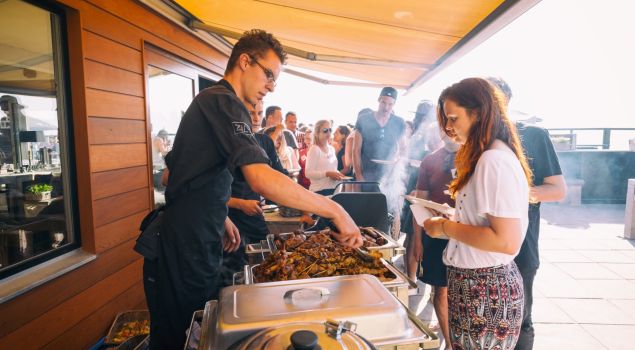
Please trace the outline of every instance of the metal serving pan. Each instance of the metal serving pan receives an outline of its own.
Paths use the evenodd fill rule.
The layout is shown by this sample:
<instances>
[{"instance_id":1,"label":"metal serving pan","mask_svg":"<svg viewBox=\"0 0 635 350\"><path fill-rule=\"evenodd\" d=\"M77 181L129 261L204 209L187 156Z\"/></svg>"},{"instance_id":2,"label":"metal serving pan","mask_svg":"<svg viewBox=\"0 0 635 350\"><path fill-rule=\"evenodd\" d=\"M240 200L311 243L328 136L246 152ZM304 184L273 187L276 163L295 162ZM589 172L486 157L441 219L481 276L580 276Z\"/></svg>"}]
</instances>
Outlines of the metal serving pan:
<instances>
[{"instance_id":1,"label":"metal serving pan","mask_svg":"<svg viewBox=\"0 0 635 350\"><path fill-rule=\"evenodd\" d=\"M354 276L337 276L304 280L296 280L227 287L223 289L218 302L212 301L206 304L202 320L202 329L199 350L225 349L260 330L284 323L301 322L323 322L329 319L354 322L357 326L356 332L370 341L379 349L385 350L428 349L438 347L440 342L437 336L418 320L416 316L390 294L378 280L369 275L356 275Z\"/></svg>"},{"instance_id":2,"label":"metal serving pan","mask_svg":"<svg viewBox=\"0 0 635 350\"><path fill-rule=\"evenodd\" d=\"M396 241L391 237L383 232L374 228L370 227L366 229L372 230L386 240L387 243L381 246L371 247L364 248L370 251L377 251L381 253L384 259L391 260L394 256L405 253L405 248L403 247ZM289 233L269 234L266 237L267 246L270 252L274 252L277 251L274 241L277 235L278 236L283 239L287 238L295 234L292 232ZM303 232L306 236L310 236L319 231L307 231ZM265 246L261 244L260 248L264 248Z\"/></svg>"},{"instance_id":3,"label":"metal serving pan","mask_svg":"<svg viewBox=\"0 0 635 350\"><path fill-rule=\"evenodd\" d=\"M397 277L392 280L381 282L397 299L407 306L408 304L408 291L411 289L416 289L417 285L413 282L398 269L393 265L384 259L381 259L382 263ZM255 281L254 268L260 264L255 265L244 265L244 272L239 272L234 275L234 281L241 280L244 278L244 283L248 285L253 284L262 284ZM301 279L295 281L308 281L316 279ZM278 281L276 282L264 282L267 283L281 283L287 281ZM235 277L238 275L242 275L239 277Z\"/></svg>"}]
</instances>

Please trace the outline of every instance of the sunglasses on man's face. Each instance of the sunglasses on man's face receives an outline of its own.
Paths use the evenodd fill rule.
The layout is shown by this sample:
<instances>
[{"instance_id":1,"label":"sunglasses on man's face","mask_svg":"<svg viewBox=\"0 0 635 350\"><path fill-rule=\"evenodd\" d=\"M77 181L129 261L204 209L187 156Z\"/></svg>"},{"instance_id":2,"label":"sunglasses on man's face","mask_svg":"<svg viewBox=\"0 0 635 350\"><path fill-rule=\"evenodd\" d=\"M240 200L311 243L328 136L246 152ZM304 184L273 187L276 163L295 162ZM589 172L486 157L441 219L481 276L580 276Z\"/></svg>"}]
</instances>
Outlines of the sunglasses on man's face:
<instances>
[{"instance_id":1,"label":"sunglasses on man's face","mask_svg":"<svg viewBox=\"0 0 635 350\"><path fill-rule=\"evenodd\" d=\"M332 129L330 128L324 128L323 127L322 132L326 134L327 133L331 133Z\"/></svg>"}]
</instances>

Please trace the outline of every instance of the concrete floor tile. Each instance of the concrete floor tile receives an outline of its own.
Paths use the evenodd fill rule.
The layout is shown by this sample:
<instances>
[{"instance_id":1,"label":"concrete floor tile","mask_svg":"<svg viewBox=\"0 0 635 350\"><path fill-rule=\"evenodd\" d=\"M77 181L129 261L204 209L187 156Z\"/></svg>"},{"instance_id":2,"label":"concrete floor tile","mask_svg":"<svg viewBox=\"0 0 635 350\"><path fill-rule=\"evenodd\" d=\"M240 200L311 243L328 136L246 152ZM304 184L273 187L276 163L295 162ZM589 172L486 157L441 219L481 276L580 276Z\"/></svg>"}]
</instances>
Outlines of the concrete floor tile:
<instances>
[{"instance_id":1,"label":"concrete floor tile","mask_svg":"<svg viewBox=\"0 0 635 350\"><path fill-rule=\"evenodd\" d=\"M628 257L631 261L629 262L635 262L635 250L623 250L619 252L621 254Z\"/></svg>"},{"instance_id":2,"label":"concrete floor tile","mask_svg":"<svg viewBox=\"0 0 635 350\"><path fill-rule=\"evenodd\" d=\"M587 350L609 349L604 346L586 330L579 325L575 324L535 324L535 341L533 350Z\"/></svg>"},{"instance_id":3,"label":"concrete floor tile","mask_svg":"<svg viewBox=\"0 0 635 350\"><path fill-rule=\"evenodd\" d=\"M598 280L609 279L622 279L622 277L611 270L604 267L597 263L555 263L553 264L575 279L594 279Z\"/></svg>"},{"instance_id":4,"label":"concrete floor tile","mask_svg":"<svg viewBox=\"0 0 635 350\"><path fill-rule=\"evenodd\" d=\"M549 262L578 262L582 263L587 262L593 262L592 260L576 251L570 250L548 250L540 252L540 259Z\"/></svg>"},{"instance_id":5,"label":"concrete floor tile","mask_svg":"<svg viewBox=\"0 0 635 350\"><path fill-rule=\"evenodd\" d=\"M577 323L586 324L622 324L635 325L635 317L619 309L618 307L607 300L601 299L572 299L551 299L551 301L561 309Z\"/></svg>"},{"instance_id":6,"label":"concrete floor tile","mask_svg":"<svg viewBox=\"0 0 635 350\"><path fill-rule=\"evenodd\" d=\"M635 264L627 264L605 263L601 263L602 266L614 272L619 275L624 279L635 280Z\"/></svg>"},{"instance_id":7,"label":"concrete floor tile","mask_svg":"<svg viewBox=\"0 0 635 350\"><path fill-rule=\"evenodd\" d=\"M625 313L629 314L630 316L635 318L635 299L608 299L609 302Z\"/></svg>"},{"instance_id":8,"label":"concrete floor tile","mask_svg":"<svg viewBox=\"0 0 635 350\"><path fill-rule=\"evenodd\" d=\"M630 256L626 254L623 254L623 251L615 250L606 251L594 250L578 250L577 253L581 254L589 259L594 262L605 263L635 263L635 256Z\"/></svg>"},{"instance_id":9,"label":"concrete floor tile","mask_svg":"<svg viewBox=\"0 0 635 350\"><path fill-rule=\"evenodd\" d=\"M537 278L534 283L534 289L540 292L544 297L551 298L601 298L601 293L596 289L589 289L579 283L581 281L571 280L542 280ZM591 280L595 283L599 282L596 280Z\"/></svg>"},{"instance_id":10,"label":"concrete floor tile","mask_svg":"<svg viewBox=\"0 0 635 350\"><path fill-rule=\"evenodd\" d=\"M635 295L635 283L625 280L577 280L576 282L583 288L587 290L589 294L595 295L597 298L612 299L633 299Z\"/></svg>"},{"instance_id":11,"label":"concrete floor tile","mask_svg":"<svg viewBox=\"0 0 635 350\"><path fill-rule=\"evenodd\" d=\"M620 250L635 251L635 240L630 240L621 238L617 238L613 240L606 240L602 242L602 244L615 250Z\"/></svg>"},{"instance_id":12,"label":"concrete floor tile","mask_svg":"<svg viewBox=\"0 0 635 350\"><path fill-rule=\"evenodd\" d=\"M611 248L605 244L606 240L594 239L595 238L580 239L579 238L575 239L561 240L561 244L562 244L570 249L578 251L583 250L611 250Z\"/></svg>"},{"instance_id":13,"label":"concrete floor tile","mask_svg":"<svg viewBox=\"0 0 635 350\"><path fill-rule=\"evenodd\" d=\"M633 343L633 334L635 334L635 326L627 325L581 325L585 330L592 335L608 349L613 350L633 349L635 346Z\"/></svg>"},{"instance_id":14,"label":"concrete floor tile","mask_svg":"<svg viewBox=\"0 0 635 350\"><path fill-rule=\"evenodd\" d=\"M567 314L555 303L552 301L556 299L546 298L538 298L534 294L534 300L532 314L532 319L534 323L575 323L575 321Z\"/></svg>"},{"instance_id":15,"label":"concrete floor tile","mask_svg":"<svg viewBox=\"0 0 635 350\"><path fill-rule=\"evenodd\" d=\"M539 249L542 253L542 251L551 250L562 250L568 248L567 244L568 240L556 239L546 239L541 235L539 242Z\"/></svg>"}]
</instances>

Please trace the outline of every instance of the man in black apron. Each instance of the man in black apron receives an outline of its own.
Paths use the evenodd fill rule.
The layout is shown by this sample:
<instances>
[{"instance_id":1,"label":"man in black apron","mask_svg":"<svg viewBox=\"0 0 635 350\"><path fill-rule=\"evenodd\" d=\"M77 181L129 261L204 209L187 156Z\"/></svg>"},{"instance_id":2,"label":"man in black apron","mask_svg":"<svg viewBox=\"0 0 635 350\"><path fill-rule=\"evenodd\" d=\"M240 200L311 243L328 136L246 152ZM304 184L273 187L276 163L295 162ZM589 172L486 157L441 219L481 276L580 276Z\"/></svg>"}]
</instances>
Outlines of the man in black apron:
<instances>
[{"instance_id":1,"label":"man in black apron","mask_svg":"<svg viewBox=\"0 0 635 350\"><path fill-rule=\"evenodd\" d=\"M164 214L154 281L155 288L146 288L146 294L152 297L151 316L152 320L151 349L182 349L186 336L185 332L194 311L203 308L206 301L219 297L219 267L222 263L223 251L235 251L240 243L240 237L227 217L227 206L233 178L245 179L253 190L282 205L314 213L332 220L340 232L337 237L343 244L358 247L362 242L357 226L341 207L330 200L306 190L284 175L270 168L265 154L255 141L250 126L250 117L245 105L256 103L273 90L286 55L280 44L272 35L260 30L253 30L246 33L236 44L229 59L224 78L216 84L197 95L182 118L167 166L170 170L166 196L167 205Z\"/></svg>"}]
</instances>

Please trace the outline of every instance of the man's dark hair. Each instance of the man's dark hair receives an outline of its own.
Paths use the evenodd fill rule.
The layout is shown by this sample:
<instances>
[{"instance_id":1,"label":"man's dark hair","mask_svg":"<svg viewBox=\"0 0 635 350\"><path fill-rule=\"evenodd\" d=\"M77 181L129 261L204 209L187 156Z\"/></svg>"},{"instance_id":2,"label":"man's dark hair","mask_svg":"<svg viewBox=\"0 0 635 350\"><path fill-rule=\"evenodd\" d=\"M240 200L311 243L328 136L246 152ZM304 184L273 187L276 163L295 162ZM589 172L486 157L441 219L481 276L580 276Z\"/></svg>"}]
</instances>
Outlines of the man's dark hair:
<instances>
[{"instance_id":1,"label":"man's dark hair","mask_svg":"<svg viewBox=\"0 0 635 350\"><path fill-rule=\"evenodd\" d=\"M274 106L271 106L267 107L265 114L265 117L267 117L271 115L277 110L281 110L281 107L273 105Z\"/></svg>"},{"instance_id":2,"label":"man's dark hair","mask_svg":"<svg viewBox=\"0 0 635 350\"><path fill-rule=\"evenodd\" d=\"M271 34L259 29L251 29L253 30L246 31L234 46L227 64L226 73L232 70L236 65L241 54L245 53L257 59L264 57L268 50L273 50L276 55L280 60L283 65L286 60L286 54L280 42Z\"/></svg>"},{"instance_id":3,"label":"man's dark hair","mask_svg":"<svg viewBox=\"0 0 635 350\"><path fill-rule=\"evenodd\" d=\"M484 78L502 91L505 96L507 100L507 102L509 102L513 96L511 88L505 80L499 77L486 77L488 78Z\"/></svg>"},{"instance_id":4,"label":"man's dark hair","mask_svg":"<svg viewBox=\"0 0 635 350\"><path fill-rule=\"evenodd\" d=\"M296 113L292 111L290 111L286 113L285 116L285 121L290 115L295 116L297 117Z\"/></svg>"}]
</instances>

